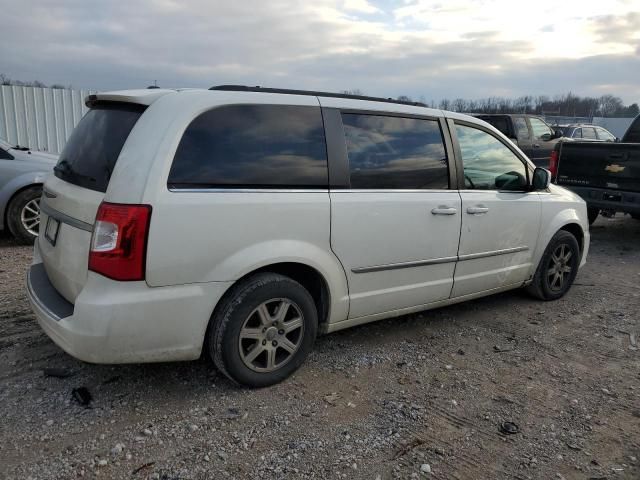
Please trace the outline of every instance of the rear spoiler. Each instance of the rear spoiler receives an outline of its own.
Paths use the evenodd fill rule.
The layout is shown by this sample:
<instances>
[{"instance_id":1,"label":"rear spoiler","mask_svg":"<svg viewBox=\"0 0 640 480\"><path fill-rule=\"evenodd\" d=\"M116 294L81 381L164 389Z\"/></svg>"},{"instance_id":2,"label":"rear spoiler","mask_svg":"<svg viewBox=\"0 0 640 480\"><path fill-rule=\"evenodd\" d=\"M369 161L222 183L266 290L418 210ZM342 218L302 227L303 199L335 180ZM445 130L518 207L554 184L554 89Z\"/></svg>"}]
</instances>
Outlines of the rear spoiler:
<instances>
[{"instance_id":1,"label":"rear spoiler","mask_svg":"<svg viewBox=\"0 0 640 480\"><path fill-rule=\"evenodd\" d=\"M167 89L161 89L150 89L128 90L98 93L89 95L85 98L85 105L90 108L94 106L99 102L112 102L131 103L148 106L164 95L175 92L177 90Z\"/></svg>"}]
</instances>

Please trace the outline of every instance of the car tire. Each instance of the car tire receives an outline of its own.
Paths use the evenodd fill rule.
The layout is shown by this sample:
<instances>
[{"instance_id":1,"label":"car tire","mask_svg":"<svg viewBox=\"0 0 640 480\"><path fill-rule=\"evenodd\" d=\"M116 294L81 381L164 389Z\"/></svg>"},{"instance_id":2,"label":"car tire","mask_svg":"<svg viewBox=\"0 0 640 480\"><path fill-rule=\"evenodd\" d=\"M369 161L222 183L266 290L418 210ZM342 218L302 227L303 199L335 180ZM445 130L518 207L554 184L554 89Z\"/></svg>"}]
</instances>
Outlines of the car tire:
<instances>
[{"instance_id":1,"label":"car tire","mask_svg":"<svg viewBox=\"0 0 640 480\"><path fill-rule=\"evenodd\" d=\"M545 301L556 300L565 295L570 288L576 276L580 260L580 248L574 235L567 231L559 230L552 238L544 252L533 278L532 283L527 287L527 291L535 297Z\"/></svg>"},{"instance_id":2,"label":"car tire","mask_svg":"<svg viewBox=\"0 0 640 480\"><path fill-rule=\"evenodd\" d=\"M258 388L273 385L285 379L298 369L313 348L317 332L318 320L317 310L312 297L304 287L289 277L273 273L259 273L237 283L223 298L213 314L208 327L205 343L209 354L217 368L234 382L249 387Z\"/></svg>"},{"instance_id":3,"label":"car tire","mask_svg":"<svg viewBox=\"0 0 640 480\"><path fill-rule=\"evenodd\" d=\"M593 207L587 207L587 213L589 225L592 225L600 214L600 209Z\"/></svg>"},{"instance_id":4,"label":"car tire","mask_svg":"<svg viewBox=\"0 0 640 480\"><path fill-rule=\"evenodd\" d=\"M18 242L22 244L32 244L37 236L40 220L40 198L42 194L42 186L32 186L21 191L10 201L7 211L7 225L9 230Z\"/></svg>"}]
</instances>

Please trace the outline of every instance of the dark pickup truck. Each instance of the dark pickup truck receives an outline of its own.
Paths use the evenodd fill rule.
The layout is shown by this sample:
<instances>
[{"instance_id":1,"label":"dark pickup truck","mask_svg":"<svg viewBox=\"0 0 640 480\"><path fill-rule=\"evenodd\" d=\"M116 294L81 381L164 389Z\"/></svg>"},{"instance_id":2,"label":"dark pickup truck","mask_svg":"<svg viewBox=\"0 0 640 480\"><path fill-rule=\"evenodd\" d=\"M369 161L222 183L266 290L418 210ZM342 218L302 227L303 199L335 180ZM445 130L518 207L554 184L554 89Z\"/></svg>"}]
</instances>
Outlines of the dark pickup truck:
<instances>
[{"instance_id":1,"label":"dark pickup truck","mask_svg":"<svg viewBox=\"0 0 640 480\"><path fill-rule=\"evenodd\" d=\"M475 116L491 124L509 138L533 161L536 166L548 168L551 154L554 148L564 133L560 130L555 130L551 127L541 118L533 115L521 114L477 114Z\"/></svg>"},{"instance_id":2,"label":"dark pickup truck","mask_svg":"<svg viewBox=\"0 0 640 480\"><path fill-rule=\"evenodd\" d=\"M549 168L556 183L577 193L586 201L588 206L589 222L593 223L601 210L628 213L636 219L640 219L640 115L634 119L620 143L571 142L559 142L552 154Z\"/></svg>"}]
</instances>

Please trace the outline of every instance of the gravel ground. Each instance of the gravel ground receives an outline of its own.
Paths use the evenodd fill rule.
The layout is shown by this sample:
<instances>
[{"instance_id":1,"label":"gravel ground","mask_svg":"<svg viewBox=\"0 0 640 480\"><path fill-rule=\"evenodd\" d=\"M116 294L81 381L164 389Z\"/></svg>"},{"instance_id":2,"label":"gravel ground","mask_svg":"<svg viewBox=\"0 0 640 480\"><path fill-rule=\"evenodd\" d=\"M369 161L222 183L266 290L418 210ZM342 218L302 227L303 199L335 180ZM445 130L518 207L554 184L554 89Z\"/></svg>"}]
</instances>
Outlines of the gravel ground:
<instances>
[{"instance_id":1,"label":"gravel ground","mask_svg":"<svg viewBox=\"0 0 640 480\"><path fill-rule=\"evenodd\" d=\"M640 222L619 216L613 219L599 218L592 230L592 248L588 265L579 273L574 287L563 300L545 304L516 291L442 309L371 324L319 338L314 352L300 371L284 383L268 389L250 391L234 387L205 360L185 363L117 366L83 364L62 352L41 332L29 310L23 284L32 249L14 245L5 235L0 241L0 475L5 478L64 479L76 477L182 479L227 478L290 478L585 479L640 479ZM94 398L87 409L72 398L72 389L85 386ZM44 368L59 368L71 374L67 379L44 376ZM517 434L506 434L499 430L504 421L517 424Z\"/></svg>"}]
</instances>

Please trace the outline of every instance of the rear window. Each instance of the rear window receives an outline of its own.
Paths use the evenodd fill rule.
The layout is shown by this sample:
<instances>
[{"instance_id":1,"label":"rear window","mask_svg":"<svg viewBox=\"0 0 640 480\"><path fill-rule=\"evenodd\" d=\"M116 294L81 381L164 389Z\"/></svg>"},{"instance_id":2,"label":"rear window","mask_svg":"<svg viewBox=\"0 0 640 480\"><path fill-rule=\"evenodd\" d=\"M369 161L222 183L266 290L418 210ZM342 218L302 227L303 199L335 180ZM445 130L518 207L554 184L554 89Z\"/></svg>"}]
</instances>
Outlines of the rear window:
<instances>
[{"instance_id":1,"label":"rear window","mask_svg":"<svg viewBox=\"0 0 640 480\"><path fill-rule=\"evenodd\" d=\"M123 146L131 131L144 110L144 106L129 104L108 104L96 106L89 111L81 120L69 138L59 158L58 163L54 169L54 175L68 182L82 187L101 192L106 192L111 175Z\"/></svg>"},{"instance_id":2,"label":"rear window","mask_svg":"<svg viewBox=\"0 0 640 480\"><path fill-rule=\"evenodd\" d=\"M328 188L328 175L326 146L320 107L276 105L234 105L220 107L206 112L195 118L187 128L178 146L168 179L168 186L174 188L247 187L273 188L286 187L311 188Z\"/></svg>"}]
</instances>

